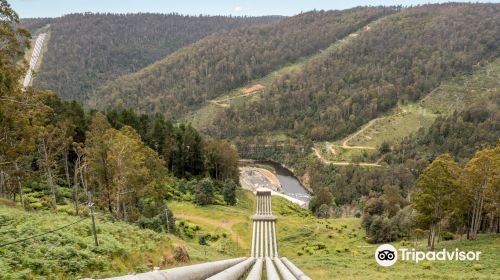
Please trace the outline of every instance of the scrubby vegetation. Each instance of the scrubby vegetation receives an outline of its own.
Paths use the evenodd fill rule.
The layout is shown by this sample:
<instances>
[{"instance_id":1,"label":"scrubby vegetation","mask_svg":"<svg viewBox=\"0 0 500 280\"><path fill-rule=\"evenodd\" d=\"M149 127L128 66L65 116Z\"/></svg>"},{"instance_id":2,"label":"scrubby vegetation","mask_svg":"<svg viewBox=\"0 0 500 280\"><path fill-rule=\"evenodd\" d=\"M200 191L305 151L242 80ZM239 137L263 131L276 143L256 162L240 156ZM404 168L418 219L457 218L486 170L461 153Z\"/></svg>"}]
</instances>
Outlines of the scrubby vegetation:
<instances>
[{"instance_id":1,"label":"scrubby vegetation","mask_svg":"<svg viewBox=\"0 0 500 280\"><path fill-rule=\"evenodd\" d=\"M60 279L110 276L131 271L149 271L155 266L168 266L177 265L180 260L176 260L174 252L176 246L183 246L184 242L172 235L161 234L148 230L141 230L135 226L123 223L112 223L98 218L98 229L99 247L94 247L90 218L85 218L80 222L81 218L62 214L55 214L45 211L28 213L23 210L2 205L0 209L0 237L2 247L0 247L0 265L1 279ZM4 246L3 244L49 231L76 222L77 223L63 230L22 242Z\"/></svg>"}]
</instances>

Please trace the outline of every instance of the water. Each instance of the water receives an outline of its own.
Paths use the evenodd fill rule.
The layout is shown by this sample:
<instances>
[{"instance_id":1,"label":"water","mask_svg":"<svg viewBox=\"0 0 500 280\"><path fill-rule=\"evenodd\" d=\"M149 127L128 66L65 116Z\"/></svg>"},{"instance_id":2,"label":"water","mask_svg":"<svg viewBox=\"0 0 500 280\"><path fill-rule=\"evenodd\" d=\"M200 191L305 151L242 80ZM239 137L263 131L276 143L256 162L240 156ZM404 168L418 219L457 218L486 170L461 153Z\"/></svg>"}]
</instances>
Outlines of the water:
<instances>
[{"instance_id":1,"label":"water","mask_svg":"<svg viewBox=\"0 0 500 280\"><path fill-rule=\"evenodd\" d=\"M301 183L297 179L292 172L278 163L270 161L263 162L257 162L260 164L272 166L275 169L277 177L279 181L282 186L284 193L285 194L291 197L298 199L302 201L309 202L311 196Z\"/></svg>"}]
</instances>

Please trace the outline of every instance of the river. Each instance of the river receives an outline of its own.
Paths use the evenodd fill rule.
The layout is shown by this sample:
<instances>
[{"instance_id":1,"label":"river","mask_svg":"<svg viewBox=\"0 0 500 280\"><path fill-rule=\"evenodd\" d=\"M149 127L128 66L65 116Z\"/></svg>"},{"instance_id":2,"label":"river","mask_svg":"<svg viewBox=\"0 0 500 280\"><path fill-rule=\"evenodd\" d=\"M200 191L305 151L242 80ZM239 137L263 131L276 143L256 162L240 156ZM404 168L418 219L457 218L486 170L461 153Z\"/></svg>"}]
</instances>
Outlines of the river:
<instances>
[{"instance_id":1,"label":"river","mask_svg":"<svg viewBox=\"0 0 500 280\"><path fill-rule=\"evenodd\" d=\"M284 167L280 164L276 162L270 161L257 161L258 164L271 166L276 172L277 177L282 187L285 194L291 197L298 199L302 201L309 202L312 196L309 193L291 171Z\"/></svg>"}]
</instances>

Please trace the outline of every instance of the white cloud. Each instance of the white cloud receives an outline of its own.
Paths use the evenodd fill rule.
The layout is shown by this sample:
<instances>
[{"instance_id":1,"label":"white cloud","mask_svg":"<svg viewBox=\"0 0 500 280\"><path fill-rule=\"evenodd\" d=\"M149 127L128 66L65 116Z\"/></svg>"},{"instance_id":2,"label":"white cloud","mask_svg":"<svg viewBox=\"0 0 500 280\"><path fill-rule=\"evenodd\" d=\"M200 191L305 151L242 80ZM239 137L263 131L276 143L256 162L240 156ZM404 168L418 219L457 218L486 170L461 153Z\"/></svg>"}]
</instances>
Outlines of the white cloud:
<instances>
[{"instance_id":1,"label":"white cloud","mask_svg":"<svg viewBox=\"0 0 500 280\"><path fill-rule=\"evenodd\" d=\"M242 7L238 6L233 9L235 13L236 12L240 12L244 9Z\"/></svg>"}]
</instances>

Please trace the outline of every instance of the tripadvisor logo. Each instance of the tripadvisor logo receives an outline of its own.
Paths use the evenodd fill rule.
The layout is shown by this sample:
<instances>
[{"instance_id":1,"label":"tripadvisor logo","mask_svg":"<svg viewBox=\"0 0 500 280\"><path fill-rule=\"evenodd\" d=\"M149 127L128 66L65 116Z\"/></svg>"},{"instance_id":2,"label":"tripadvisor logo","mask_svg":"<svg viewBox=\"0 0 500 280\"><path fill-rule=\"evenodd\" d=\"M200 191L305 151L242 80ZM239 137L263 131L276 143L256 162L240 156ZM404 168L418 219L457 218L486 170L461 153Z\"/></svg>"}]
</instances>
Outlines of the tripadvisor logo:
<instances>
[{"instance_id":1,"label":"tripadvisor logo","mask_svg":"<svg viewBox=\"0 0 500 280\"><path fill-rule=\"evenodd\" d=\"M418 263L422 261L479 261L481 252L477 251L460 251L457 247L455 250L449 251L445 249L438 251L430 251L426 252L422 251L418 251L413 248L412 249L404 248L397 249L393 246L389 244L383 244L378 247L375 252L375 259L379 265L386 267L394 265L398 259L401 261L406 261Z\"/></svg>"}]
</instances>

